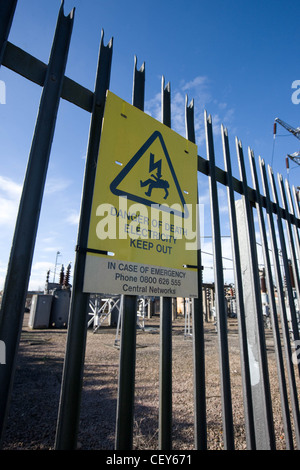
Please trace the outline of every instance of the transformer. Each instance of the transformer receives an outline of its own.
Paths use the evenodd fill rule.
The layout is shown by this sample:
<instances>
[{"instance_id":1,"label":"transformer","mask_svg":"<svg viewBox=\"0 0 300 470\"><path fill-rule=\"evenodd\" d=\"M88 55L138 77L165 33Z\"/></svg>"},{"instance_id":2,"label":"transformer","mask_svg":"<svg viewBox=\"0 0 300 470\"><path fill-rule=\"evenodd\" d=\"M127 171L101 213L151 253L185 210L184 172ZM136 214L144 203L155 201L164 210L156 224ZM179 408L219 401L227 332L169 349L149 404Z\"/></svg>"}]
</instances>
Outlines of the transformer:
<instances>
[{"instance_id":1,"label":"transformer","mask_svg":"<svg viewBox=\"0 0 300 470\"><path fill-rule=\"evenodd\" d=\"M29 328L35 329L44 328L49 328L49 323L52 304L53 296L49 294L35 294L32 298L30 313L28 324Z\"/></svg>"}]
</instances>

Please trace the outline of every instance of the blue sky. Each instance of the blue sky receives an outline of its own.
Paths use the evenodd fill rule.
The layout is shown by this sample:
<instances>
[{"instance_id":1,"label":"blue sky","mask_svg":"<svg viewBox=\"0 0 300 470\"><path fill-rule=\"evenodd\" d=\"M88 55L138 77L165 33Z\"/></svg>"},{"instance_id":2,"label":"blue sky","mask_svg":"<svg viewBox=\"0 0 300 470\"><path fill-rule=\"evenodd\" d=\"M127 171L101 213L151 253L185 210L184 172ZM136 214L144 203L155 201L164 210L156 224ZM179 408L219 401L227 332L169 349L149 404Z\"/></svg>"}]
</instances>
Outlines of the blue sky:
<instances>
[{"instance_id":1,"label":"blue sky","mask_svg":"<svg viewBox=\"0 0 300 470\"><path fill-rule=\"evenodd\" d=\"M299 46L300 42L299 23L300 4L295 0L230 0L226 1L178 0L126 0L66 0L64 4L65 15L75 6L75 19L66 73L72 79L93 90L101 32L103 28L105 45L113 36L114 40L110 90L125 100L131 102L134 55L138 60L138 69L145 61L146 67L145 111L160 120L160 93L162 76L171 83L172 105L172 128L184 136L184 109L185 95L195 100L196 141L199 155L206 157L203 113L205 108L213 118L217 166L224 168L219 125L224 124L228 129L234 168L234 175L238 177L234 140L236 136L242 141L245 155L249 146L268 163L272 165L274 172L289 178L291 185L299 186L300 167L292 164L288 175L285 166L285 155L300 150L300 142L278 126L278 137L273 142L273 122L277 116L294 127L300 126L300 104L292 103L292 83L300 78ZM59 267L74 261L77 229L90 119L88 113L62 100L60 105L50 161L32 268L30 289L43 288L48 268L53 273L57 250ZM1 127L0 132L0 289L3 288L17 210L42 89L1 66L0 79L5 85L5 103L0 104ZM9 40L44 62L48 60L61 0L19 0ZM202 183L199 200L204 204L204 216L209 214L207 185ZM220 211L226 213L227 200L225 188L220 188ZM224 235L229 235L228 218L222 227ZM208 241L203 240L203 251L212 251ZM212 271L208 268L204 274L209 280ZM229 239L224 238L224 251L228 252L226 245ZM203 234L211 233L207 223ZM204 263L209 264L209 255Z\"/></svg>"}]
</instances>

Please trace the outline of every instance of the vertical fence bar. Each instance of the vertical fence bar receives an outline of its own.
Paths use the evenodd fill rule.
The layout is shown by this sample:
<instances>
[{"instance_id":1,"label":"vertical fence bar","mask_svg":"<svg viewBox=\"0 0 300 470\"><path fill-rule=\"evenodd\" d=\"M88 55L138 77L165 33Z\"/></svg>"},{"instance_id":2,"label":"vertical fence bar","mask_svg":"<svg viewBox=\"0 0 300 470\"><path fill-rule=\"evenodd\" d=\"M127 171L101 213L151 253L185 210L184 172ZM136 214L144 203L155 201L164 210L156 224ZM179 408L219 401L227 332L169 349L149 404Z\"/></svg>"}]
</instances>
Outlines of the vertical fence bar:
<instances>
[{"instance_id":1,"label":"vertical fence bar","mask_svg":"<svg viewBox=\"0 0 300 470\"><path fill-rule=\"evenodd\" d=\"M109 87L112 53L112 39L106 47L103 43L103 32L102 32L99 55L91 120L82 198L79 226L77 240L77 247L74 270L72 294L71 298L66 351L57 425L55 449L69 450L76 449L79 418L82 383L86 341L89 294L82 293L87 243L95 177L101 132L101 128L104 111L106 92Z\"/></svg>"},{"instance_id":2,"label":"vertical fence bar","mask_svg":"<svg viewBox=\"0 0 300 470\"><path fill-rule=\"evenodd\" d=\"M214 147L212 129L212 118L205 113L206 142L207 148L207 156L209 163L209 184L211 205L213 244L215 284L215 289L216 297L215 301L218 325L219 353L221 380L221 387L223 427L225 449L230 450L234 450L234 435L232 411L231 391L230 382L230 372L228 348L227 327L227 313L225 303L223 270L220 223L215 160Z\"/></svg>"},{"instance_id":3,"label":"vertical fence bar","mask_svg":"<svg viewBox=\"0 0 300 470\"><path fill-rule=\"evenodd\" d=\"M254 423L250 373L248 347L246 326L245 311L243 297L243 291L241 265L239 250L237 222L232 175L231 160L227 130L222 127L222 134L223 150L225 170L227 171L227 190L232 246L235 286L237 308L239 331L240 350L241 362L243 393L244 401L246 434L247 450L254 450L256 447Z\"/></svg>"},{"instance_id":4,"label":"vertical fence bar","mask_svg":"<svg viewBox=\"0 0 300 470\"><path fill-rule=\"evenodd\" d=\"M277 207L277 224L279 236L282 255L284 269L285 273L286 281L286 288L288 301L294 338L294 340L299 340L299 333L296 315L296 311L295 306L292 289L292 283L290 273L288 260L288 256L283 228L282 221L279 211L279 204L277 192L273 172L270 166L268 167L269 173L269 177L272 190L273 194L274 201ZM300 376L300 364L298 364L299 372Z\"/></svg>"},{"instance_id":5,"label":"vertical fence bar","mask_svg":"<svg viewBox=\"0 0 300 470\"><path fill-rule=\"evenodd\" d=\"M159 380L160 385L159 394L159 450L170 450L172 447L172 310L171 299L166 297L160 297L160 363Z\"/></svg>"},{"instance_id":6,"label":"vertical fence bar","mask_svg":"<svg viewBox=\"0 0 300 470\"><path fill-rule=\"evenodd\" d=\"M135 57L134 66L133 88L132 99L133 106L134 106L143 111L144 111L144 106L145 86L145 64L144 62L139 70L137 68L137 57Z\"/></svg>"},{"instance_id":7,"label":"vertical fence bar","mask_svg":"<svg viewBox=\"0 0 300 470\"><path fill-rule=\"evenodd\" d=\"M274 289L271 265L268 246L267 236L263 214L261 197L255 161L253 152L249 150L249 158L252 176L253 187L256 192L257 201L256 206L260 230L267 284L267 288L272 326L278 376L282 410L283 424L287 449L292 450L293 448L293 442L290 415L288 401L287 388L285 376L284 364L282 354L280 332L278 320Z\"/></svg>"},{"instance_id":8,"label":"vertical fence bar","mask_svg":"<svg viewBox=\"0 0 300 470\"><path fill-rule=\"evenodd\" d=\"M171 128L171 96L170 83L169 81L165 87L165 80L163 76L162 78L162 83L161 94L162 92L161 98L162 102L161 113L161 119L163 124L170 128Z\"/></svg>"},{"instance_id":9,"label":"vertical fence bar","mask_svg":"<svg viewBox=\"0 0 300 470\"><path fill-rule=\"evenodd\" d=\"M249 272L245 272L244 279L248 281L244 284L244 295L250 300L251 304L247 305L246 316L248 335L248 343L253 355L252 364L257 364L260 372L258 378L251 377L252 383L252 392L256 439L256 444L258 449L275 449L275 438L274 434L268 368L264 330L260 289L256 243L252 209L249 200L247 180L243 152L241 142L236 139L236 144L238 160L243 191L242 203L246 226L246 240L243 240L242 253L248 248L248 266Z\"/></svg>"},{"instance_id":10,"label":"vertical fence bar","mask_svg":"<svg viewBox=\"0 0 300 470\"><path fill-rule=\"evenodd\" d=\"M160 299L160 362L159 417L159 450L170 450L172 447L172 298L165 297ZM171 110L170 87L170 82L164 87L164 76L162 80L162 123L171 128Z\"/></svg>"},{"instance_id":11,"label":"vertical fence bar","mask_svg":"<svg viewBox=\"0 0 300 470\"><path fill-rule=\"evenodd\" d=\"M117 410L116 433L115 446L116 450L131 450L133 441L134 396L135 369L136 349L137 300L136 296L126 296L123 296L123 306L121 330L120 354Z\"/></svg>"},{"instance_id":12,"label":"vertical fence bar","mask_svg":"<svg viewBox=\"0 0 300 470\"><path fill-rule=\"evenodd\" d=\"M194 426L195 434L194 441L196 450L207 450L207 444L206 400L205 377L205 352L204 335L203 314L202 281L202 266L200 240L200 229L199 224L197 228L199 240L197 250L197 258L198 294L198 298L192 298L192 305L193 342L193 355L194 377ZM186 122L186 138L195 144L194 109L194 100L188 107L186 98L185 114ZM198 210L198 203L199 197L197 192L197 212Z\"/></svg>"},{"instance_id":13,"label":"vertical fence bar","mask_svg":"<svg viewBox=\"0 0 300 470\"><path fill-rule=\"evenodd\" d=\"M116 430L115 446L116 450L131 450L133 442L134 399L135 379L136 347L137 309L137 296L129 296L125 295L123 299L120 350L119 381L117 407ZM144 63L139 71L136 66L137 61L135 56L134 69L132 101L134 106L142 110L144 109L145 70Z\"/></svg>"},{"instance_id":14,"label":"vertical fence bar","mask_svg":"<svg viewBox=\"0 0 300 470\"><path fill-rule=\"evenodd\" d=\"M298 260L297 269L299 269L300 257L300 245L299 234L297 228L297 226L293 222L292 227L293 233L297 251ZM288 180L286 180L285 185L286 183L286 187L287 195L289 203L290 211L294 217L298 217L299 219L299 216L297 216L295 211L290 188Z\"/></svg>"},{"instance_id":15,"label":"vertical fence bar","mask_svg":"<svg viewBox=\"0 0 300 470\"><path fill-rule=\"evenodd\" d=\"M298 398L294 372L294 367L292 361L292 354L289 336L289 329L287 319L287 315L284 294L283 280L282 280L279 257L279 251L277 243L276 235L270 196L265 165L264 161L261 158L259 161L265 198L266 198L266 202L267 216L270 235L270 242L273 259L275 278L277 288L278 304L280 313L281 323L283 342L285 350L287 374L289 382L290 388L291 405L293 413L295 430L298 448L299 448L300 438L300 432L299 419L300 421Z\"/></svg>"},{"instance_id":16,"label":"vertical fence bar","mask_svg":"<svg viewBox=\"0 0 300 470\"><path fill-rule=\"evenodd\" d=\"M295 214L298 219L300 218L300 214L299 201L298 195L299 193L299 189L298 192L294 186L293 185L292 190L294 198L295 206Z\"/></svg>"},{"instance_id":17,"label":"vertical fence bar","mask_svg":"<svg viewBox=\"0 0 300 470\"><path fill-rule=\"evenodd\" d=\"M62 4L59 14L42 95L25 177L13 241L5 284L0 317L0 339L6 343L7 361L6 367L0 367L0 425L3 429L12 387L16 358L22 326L23 317L37 230L51 148L63 81L74 19L74 10L65 18Z\"/></svg>"},{"instance_id":18,"label":"vertical fence bar","mask_svg":"<svg viewBox=\"0 0 300 470\"><path fill-rule=\"evenodd\" d=\"M281 197L283 208L286 212L286 226L287 238L289 243L292 267L294 279L297 296L298 300L300 297L300 288L299 273L297 265L297 260L295 246L292 231L292 225L288 207L287 198L284 187L282 175L278 175L278 180Z\"/></svg>"},{"instance_id":19,"label":"vertical fence bar","mask_svg":"<svg viewBox=\"0 0 300 470\"><path fill-rule=\"evenodd\" d=\"M16 7L17 3L17 0L8 0L0 2L0 66L2 63L3 56L4 54L5 48L12 22Z\"/></svg>"}]
</instances>

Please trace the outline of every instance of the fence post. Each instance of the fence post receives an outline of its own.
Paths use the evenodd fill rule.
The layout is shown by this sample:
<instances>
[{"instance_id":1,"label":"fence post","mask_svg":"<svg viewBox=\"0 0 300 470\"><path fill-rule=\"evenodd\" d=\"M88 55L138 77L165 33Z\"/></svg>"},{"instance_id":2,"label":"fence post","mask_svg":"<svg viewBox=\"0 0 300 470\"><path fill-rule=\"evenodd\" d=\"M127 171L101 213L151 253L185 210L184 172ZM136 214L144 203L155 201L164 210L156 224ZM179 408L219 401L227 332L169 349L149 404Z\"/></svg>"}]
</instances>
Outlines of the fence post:
<instances>
[{"instance_id":1,"label":"fence post","mask_svg":"<svg viewBox=\"0 0 300 470\"><path fill-rule=\"evenodd\" d=\"M0 2L0 64L1 66L6 44L11 26L16 7L17 3L17 0L8 0Z\"/></svg>"},{"instance_id":2,"label":"fence post","mask_svg":"<svg viewBox=\"0 0 300 470\"><path fill-rule=\"evenodd\" d=\"M36 236L45 182L57 114L73 25L74 9L67 18L63 15L63 3L60 9L48 67L42 95L33 139L28 162L14 235L2 301L0 319L0 338L6 343L7 361L6 367L0 368L0 422L2 432L7 411L12 387L15 364L22 326L26 297Z\"/></svg>"},{"instance_id":3,"label":"fence post","mask_svg":"<svg viewBox=\"0 0 300 470\"><path fill-rule=\"evenodd\" d=\"M278 302L282 331L282 335L286 358L287 374L290 386L291 406L293 411L295 430L298 448L300 447L300 421L297 388L295 380L294 366L292 363L292 352L290 343L288 322L287 321L287 315L283 283L281 272L279 257L279 252L272 210L271 209L271 202L269 189L267 181L267 175L264 161L261 159L259 160L263 186L267 204L267 216L270 235L270 245L273 257L274 270L277 289Z\"/></svg>"},{"instance_id":4,"label":"fence post","mask_svg":"<svg viewBox=\"0 0 300 470\"><path fill-rule=\"evenodd\" d=\"M268 294L274 342L280 391L283 423L287 449L293 449L293 442L291 426L290 413L288 404L288 400L284 366L282 354L281 342L277 311L274 290L272 272L268 246L267 235L262 209L262 205L254 156L253 152L249 150L249 157L252 176L253 186L257 196L257 201L256 205L261 237L267 283L267 290ZM284 327L282 324L282 331L284 335Z\"/></svg>"},{"instance_id":5,"label":"fence post","mask_svg":"<svg viewBox=\"0 0 300 470\"><path fill-rule=\"evenodd\" d=\"M160 352L159 399L159 450L171 450L172 446L172 310L171 299L167 297L160 297Z\"/></svg>"},{"instance_id":6,"label":"fence post","mask_svg":"<svg viewBox=\"0 0 300 470\"><path fill-rule=\"evenodd\" d=\"M237 153L241 179L243 187L243 199L236 202L242 204L239 209L240 219L238 220L240 252L243 276L243 284L244 300L246 308L246 319L249 350L253 406L255 422L256 444L257 449L275 449L275 442L269 380L262 310L262 305L260 293L260 289L256 243L252 210L248 196L245 166L241 142L236 139Z\"/></svg>"},{"instance_id":7,"label":"fence post","mask_svg":"<svg viewBox=\"0 0 300 470\"><path fill-rule=\"evenodd\" d=\"M168 297L160 298L160 361L159 416L159 450L170 450L172 447L172 299ZM170 82L164 88L164 76L162 79L162 123L171 128L171 110L170 87Z\"/></svg>"},{"instance_id":8,"label":"fence post","mask_svg":"<svg viewBox=\"0 0 300 470\"><path fill-rule=\"evenodd\" d=\"M207 117L206 111L205 113L206 138L207 144L207 154L209 162L210 176L209 180L211 205L213 242L215 281L216 303L216 308L218 324L218 331L220 350L221 395L222 397L223 417L224 444L226 450L234 450L234 437L232 411L231 391L230 386L230 375L227 330L227 316L225 304L222 256L221 235L219 213L219 208L217 192L216 170L211 117Z\"/></svg>"},{"instance_id":9,"label":"fence post","mask_svg":"<svg viewBox=\"0 0 300 470\"><path fill-rule=\"evenodd\" d=\"M112 53L112 39L107 46L103 46L103 31L102 33L100 47L91 121L82 199L77 242L77 247L73 279L73 284L70 308L66 351L60 400L55 445L55 449L71 450L76 448L81 396L87 330L89 294L83 292L83 283L87 243L95 177L106 94L109 87Z\"/></svg>"},{"instance_id":10,"label":"fence post","mask_svg":"<svg viewBox=\"0 0 300 470\"><path fill-rule=\"evenodd\" d=\"M222 135L224 162L227 173L227 190L231 235L235 286L239 334L240 348L241 366L243 382L243 392L245 415L245 422L247 449L252 450L256 449L253 413L249 360L245 313L245 308L243 300L243 289L242 280L241 261L239 252L238 233L238 227L236 213L231 162L227 129L222 128Z\"/></svg>"},{"instance_id":11,"label":"fence post","mask_svg":"<svg viewBox=\"0 0 300 470\"><path fill-rule=\"evenodd\" d=\"M292 265L292 269L296 291L297 299L300 299L300 284L299 275L297 267L297 261L296 250L293 237L292 228L291 218L289 213L289 209L287 201L287 197L285 191L282 175L278 175L278 180L282 203L283 207L286 211L286 226L287 238L289 245L289 251L291 259Z\"/></svg>"},{"instance_id":12,"label":"fence post","mask_svg":"<svg viewBox=\"0 0 300 470\"><path fill-rule=\"evenodd\" d=\"M300 245L299 234L297 228L298 227L294 224L293 223L292 227L295 241L297 254L298 260L300 260ZM288 180L286 180L286 185L287 195L289 203L290 210L294 217L296 217L294 206L293 202L290 188Z\"/></svg>"},{"instance_id":13,"label":"fence post","mask_svg":"<svg viewBox=\"0 0 300 470\"><path fill-rule=\"evenodd\" d=\"M135 379L136 347L137 309L137 296L130 296L124 295L122 303L123 307L119 314L122 315L120 350L120 358L119 375L117 408L116 431L115 446L116 450L131 450L133 439L134 401ZM144 63L139 71L136 67L137 61L135 57L132 101L134 106L142 110L144 109L145 66Z\"/></svg>"},{"instance_id":14,"label":"fence post","mask_svg":"<svg viewBox=\"0 0 300 470\"><path fill-rule=\"evenodd\" d=\"M120 354L117 409L115 450L132 450L133 434L134 402L135 378L136 342L137 314L137 296L126 296L123 296L122 312L120 308L120 315L122 314L120 352Z\"/></svg>"},{"instance_id":15,"label":"fence post","mask_svg":"<svg viewBox=\"0 0 300 470\"><path fill-rule=\"evenodd\" d=\"M280 216L279 209L279 204L277 192L272 168L270 166L268 167L269 173L269 177L272 190L273 194L274 201L277 207L277 224L280 243L284 268L286 279L286 284L287 296L289 303L290 312L294 338L294 340L299 340L299 331L297 321L296 312L292 289L292 285L291 278L288 261L288 255L283 228L282 220ZM300 364L298 364L299 376L300 374Z\"/></svg>"},{"instance_id":16,"label":"fence post","mask_svg":"<svg viewBox=\"0 0 300 470\"><path fill-rule=\"evenodd\" d=\"M145 63L143 63L139 71L137 68L137 57L135 57L134 68L133 86L132 99L132 104L136 107L142 111L144 111L144 106L145 86Z\"/></svg>"},{"instance_id":17,"label":"fence post","mask_svg":"<svg viewBox=\"0 0 300 470\"><path fill-rule=\"evenodd\" d=\"M200 240L200 229L199 224L197 228L198 232L197 262L198 290L198 298L192 298L192 311L193 333L193 354L194 376L194 412L195 416L194 426L195 434L194 441L196 450L207 450L206 396L205 377L205 345L204 338L202 284L202 266ZM186 99L186 138L195 144L194 113L194 101L187 107L187 96ZM199 192L197 190L197 211L198 209L198 196Z\"/></svg>"}]
</instances>

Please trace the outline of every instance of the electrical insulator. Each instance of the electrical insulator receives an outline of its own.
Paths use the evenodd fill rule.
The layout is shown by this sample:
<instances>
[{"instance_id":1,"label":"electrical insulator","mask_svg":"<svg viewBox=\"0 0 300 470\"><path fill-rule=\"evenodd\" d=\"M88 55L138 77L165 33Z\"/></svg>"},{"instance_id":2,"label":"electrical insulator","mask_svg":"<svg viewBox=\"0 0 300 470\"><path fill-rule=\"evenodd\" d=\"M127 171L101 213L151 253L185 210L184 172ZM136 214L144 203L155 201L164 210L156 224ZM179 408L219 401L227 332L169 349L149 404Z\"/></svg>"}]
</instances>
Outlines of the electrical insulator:
<instances>
[{"instance_id":1,"label":"electrical insulator","mask_svg":"<svg viewBox=\"0 0 300 470\"><path fill-rule=\"evenodd\" d=\"M64 276L64 268L63 264L61 268L60 275L59 284L61 285L63 284Z\"/></svg>"},{"instance_id":2,"label":"electrical insulator","mask_svg":"<svg viewBox=\"0 0 300 470\"><path fill-rule=\"evenodd\" d=\"M63 284L66 288L67 287L69 286L70 272L71 266L70 263L67 267L67 269Z\"/></svg>"}]
</instances>

